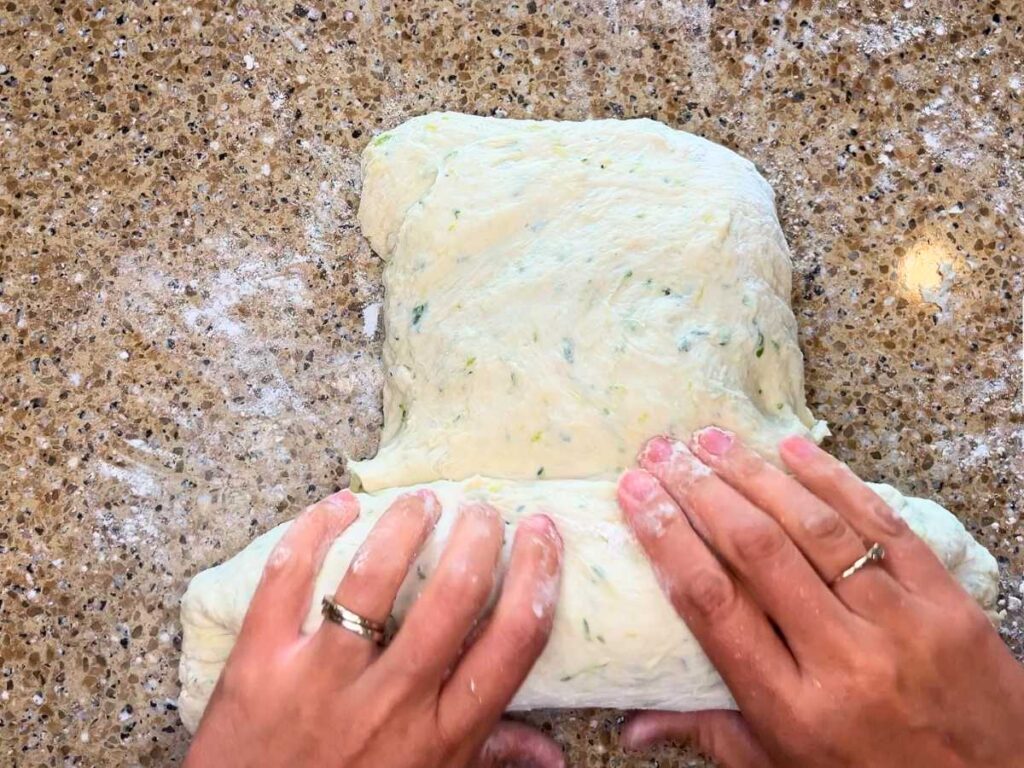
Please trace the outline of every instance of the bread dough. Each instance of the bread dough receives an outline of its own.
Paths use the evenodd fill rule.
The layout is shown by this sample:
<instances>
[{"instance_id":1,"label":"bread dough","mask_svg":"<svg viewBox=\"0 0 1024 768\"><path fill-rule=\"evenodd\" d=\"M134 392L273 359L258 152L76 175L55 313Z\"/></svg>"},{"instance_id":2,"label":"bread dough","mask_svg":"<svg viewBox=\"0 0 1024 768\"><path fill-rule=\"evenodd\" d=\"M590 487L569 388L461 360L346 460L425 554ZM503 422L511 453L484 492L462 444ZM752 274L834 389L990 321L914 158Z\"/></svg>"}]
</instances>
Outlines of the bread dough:
<instances>
[{"instance_id":1,"label":"bread dough","mask_svg":"<svg viewBox=\"0 0 1024 768\"><path fill-rule=\"evenodd\" d=\"M365 153L360 224L386 265L384 432L377 456L349 465L356 480L369 490L482 474L516 479L610 477L632 464L642 442L660 430L685 435L712 422L732 430L765 455L774 456L778 440L790 433L826 433L804 404L802 357L789 301L791 269L788 249L775 213L772 190L751 163L721 146L651 121L534 122L436 114L414 119L373 141Z\"/></svg>"},{"instance_id":2,"label":"bread dough","mask_svg":"<svg viewBox=\"0 0 1024 768\"><path fill-rule=\"evenodd\" d=\"M482 496L498 508L510 526L536 510L552 515L566 542L563 584L549 644L513 703L514 708L593 706L690 710L733 705L726 687L660 591L649 566L623 523L615 499L615 477L652 433L685 436L711 422L729 428L771 460L781 437L796 432L820 438L827 430L804 405L802 360L789 303L790 261L768 186L750 163L720 146L650 121L522 122L436 113L415 119L375 139L365 152L361 225L376 251L387 261L385 430L377 457L351 464L354 481L371 492L359 495L363 516L331 547L304 626L310 632L319 625L318 597L333 591L361 540L402 487L425 483L440 496L445 510L437 530L402 588L395 614L402 617L438 559L460 500ZM288 524L262 535L236 557L195 577L184 597L180 711L187 728L194 730L232 646L270 550ZM927 542L980 604L991 612L997 595L997 565L952 514L928 500L905 498L889 486L874 486Z\"/></svg>"},{"instance_id":3,"label":"bread dough","mask_svg":"<svg viewBox=\"0 0 1024 768\"><path fill-rule=\"evenodd\" d=\"M562 585L550 641L512 704L513 709L581 707L648 708L685 710L735 707L730 694L693 637L663 595L641 550L623 526L612 480L512 482L473 478L459 482L437 482L428 485L440 498L444 512L436 530L400 591L395 613L400 621L436 566L460 501L480 497L494 505L512 526L524 516L541 511L553 517L566 545ZM178 704L184 724L193 732L239 631L268 555L290 523L285 523L262 535L230 561L195 576L182 603L183 642L180 675L183 688ZM929 544L961 583L986 607L994 606L997 593L996 566L990 554L974 541L955 517L929 500L905 498L889 486L873 485ZM359 493L362 515L331 549L319 577L304 629L310 633L320 625L319 598L335 590L359 544L392 500L405 489L390 489L371 495ZM504 558L507 562L512 535L506 535Z\"/></svg>"}]
</instances>

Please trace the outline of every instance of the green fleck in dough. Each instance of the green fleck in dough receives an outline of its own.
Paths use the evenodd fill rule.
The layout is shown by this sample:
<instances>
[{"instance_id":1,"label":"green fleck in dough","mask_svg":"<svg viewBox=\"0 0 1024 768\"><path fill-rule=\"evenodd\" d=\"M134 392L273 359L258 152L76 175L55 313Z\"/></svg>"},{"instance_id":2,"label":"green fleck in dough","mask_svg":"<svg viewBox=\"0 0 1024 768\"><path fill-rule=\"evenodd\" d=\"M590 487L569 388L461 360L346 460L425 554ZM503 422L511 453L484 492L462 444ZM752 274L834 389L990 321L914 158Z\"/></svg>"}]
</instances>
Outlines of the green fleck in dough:
<instances>
[{"instance_id":1,"label":"green fleck in dough","mask_svg":"<svg viewBox=\"0 0 1024 768\"><path fill-rule=\"evenodd\" d=\"M414 307L412 311L412 323L413 327L417 326L422 318L427 308L427 304L425 302Z\"/></svg>"},{"instance_id":2,"label":"green fleck in dough","mask_svg":"<svg viewBox=\"0 0 1024 768\"><path fill-rule=\"evenodd\" d=\"M561 683L570 681L574 678L586 674L596 672L608 666L607 662L604 663L590 666L573 673L565 675L560 678Z\"/></svg>"},{"instance_id":3,"label":"green fleck in dough","mask_svg":"<svg viewBox=\"0 0 1024 768\"><path fill-rule=\"evenodd\" d=\"M574 343L571 339L565 338L562 343L562 354L565 360L571 364L575 362L575 348Z\"/></svg>"}]
</instances>

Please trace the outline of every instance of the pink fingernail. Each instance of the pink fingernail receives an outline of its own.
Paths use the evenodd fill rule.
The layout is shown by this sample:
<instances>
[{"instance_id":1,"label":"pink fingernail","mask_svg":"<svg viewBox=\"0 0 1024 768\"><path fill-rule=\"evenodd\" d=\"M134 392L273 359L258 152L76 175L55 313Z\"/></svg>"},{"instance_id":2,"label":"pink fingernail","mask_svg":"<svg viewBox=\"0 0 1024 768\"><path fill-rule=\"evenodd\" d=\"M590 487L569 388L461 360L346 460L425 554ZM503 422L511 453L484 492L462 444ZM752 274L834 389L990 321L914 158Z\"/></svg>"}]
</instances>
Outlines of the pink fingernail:
<instances>
[{"instance_id":1,"label":"pink fingernail","mask_svg":"<svg viewBox=\"0 0 1024 768\"><path fill-rule=\"evenodd\" d=\"M794 435L784 439L780 444L792 457L802 460L809 460L817 456L819 450L815 443L805 437L798 435Z\"/></svg>"},{"instance_id":2,"label":"pink fingernail","mask_svg":"<svg viewBox=\"0 0 1024 768\"><path fill-rule=\"evenodd\" d=\"M555 523L548 515L541 513L536 513L525 518L520 522L518 527L545 537L555 542L560 550L562 546L562 540Z\"/></svg>"},{"instance_id":3,"label":"pink fingernail","mask_svg":"<svg viewBox=\"0 0 1024 768\"><path fill-rule=\"evenodd\" d=\"M323 501L329 514L336 524L346 525L360 514L360 504L357 497L348 488L327 496Z\"/></svg>"},{"instance_id":4,"label":"pink fingernail","mask_svg":"<svg viewBox=\"0 0 1024 768\"><path fill-rule=\"evenodd\" d=\"M441 512L441 505L433 492L427 489L421 489L414 492L413 495L421 500L423 507L425 513L436 522L440 516Z\"/></svg>"},{"instance_id":5,"label":"pink fingernail","mask_svg":"<svg viewBox=\"0 0 1024 768\"><path fill-rule=\"evenodd\" d=\"M635 722L627 725L620 736L620 743L626 750L633 751L640 751L647 748L657 741L657 734L652 732L654 730L644 724Z\"/></svg>"},{"instance_id":6,"label":"pink fingernail","mask_svg":"<svg viewBox=\"0 0 1024 768\"><path fill-rule=\"evenodd\" d=\"M632 500L636 502L645 502L655 495L659 484L653 476L643 470L630 470L621 477L619 486L622 492Z\"/></svg>"},{"instance_id":7,"label":"pink fingernail","mask_svg":"<svg viewBox=\"0 0 1024 768\"><path fill-rule=\"evenodd\" d=\"M652 463L658 464L663 463L669 459L673 452L673 447L670 440L663 436L659 436L649 440L641 454L642 458Z\"/></svg>"},{"instance_id":8,"label":"pink fingernail","mask_svg":"<svg viewBox=\"0 0 1024 768\"><path fill-rule=\"evenodd\" d=\"M554 524L547 515L541 514L532 514L522 520L519 524L519 528L539 533L546 533Z\"/></svg>"},{"instance_id":9,"label":"pink fingernail","mask_svg":"<svg viewBox=\"0 0 1024 768\"><path fill-rule=\"evenodd\" d=\"M325 498L323 501L333 506L350 507L353 503L358 504L358 501L350 489L343 489Z\"/></svg>"},{"instance_id":10,"label":"pink fingernail","mask_svg":"<svg viewBox=\"0 0 1024 768\"><path fill-rule=\"evenodd\" d=\"M727 452L734 442L734 436L730 433L722 430L716 427L709 427L702 430L697 433L697 441L701 448L710 454L716 456L722 456Z\"/></svg>"}]
</instances>

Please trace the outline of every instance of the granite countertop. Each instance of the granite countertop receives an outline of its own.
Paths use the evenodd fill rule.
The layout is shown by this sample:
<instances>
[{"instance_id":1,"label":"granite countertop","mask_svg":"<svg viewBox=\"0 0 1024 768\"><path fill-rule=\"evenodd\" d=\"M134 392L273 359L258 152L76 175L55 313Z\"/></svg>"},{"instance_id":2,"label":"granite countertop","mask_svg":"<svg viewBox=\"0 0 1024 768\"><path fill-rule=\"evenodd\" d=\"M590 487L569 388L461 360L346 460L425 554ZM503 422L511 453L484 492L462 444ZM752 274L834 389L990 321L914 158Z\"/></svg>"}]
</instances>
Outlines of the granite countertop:
<instances>
[{"instance_id":1,"label":"granite countertop","mask_svg":"<svg viewBox=\"0 0 1024 768\"><path fill-rule=\"evenodd\" d=\"M7 765L165 765L181 757L188 741L177 715L178 600L189 577L346 482L345 455L371 455L380 427L380 266L356 228L359 152L371 137L413 115L440 108L513 117L565 118L649 116L724 144L754 160L773 184L795 261L794 302L807 359L809 404L835 427L832 448L864 475L943 502L996 554L1002 564L1006 638L1021 654L1022 435L1021 351L1024 45L1011 2L813 2L432 2L48 3L12 0L0 12L0 416L0 763ZM555 732L578 766L701 765L675 750L628 759L616 748L615 713L533 714Z\"/></svg>"}]
</instances>

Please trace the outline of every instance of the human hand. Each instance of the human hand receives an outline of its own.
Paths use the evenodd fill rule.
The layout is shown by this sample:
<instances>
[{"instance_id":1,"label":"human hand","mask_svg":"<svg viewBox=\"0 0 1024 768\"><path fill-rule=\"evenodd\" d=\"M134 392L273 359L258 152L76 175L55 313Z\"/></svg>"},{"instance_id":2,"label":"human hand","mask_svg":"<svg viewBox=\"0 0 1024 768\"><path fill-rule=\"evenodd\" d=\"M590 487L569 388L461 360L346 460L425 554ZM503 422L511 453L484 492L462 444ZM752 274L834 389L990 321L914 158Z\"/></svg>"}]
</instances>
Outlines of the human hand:
<instances>
[{"instance_id":1,"label":"human hand","mask_svg":"<svg viewBox=\"0 0 1024 768\"><path fill-rule=\"evenodd\" d=\"M565 766L558 744L525 725L498 720L543 648L551 628L561 564L562 542L551 520L540 514L519 523L501 593L488 622L475 627L494 585L504 531L500 515L485 503L468 504L461 509L441 560L390 646L384 649L328 620L310 636L299 632L311 601L315 578L331 544L360 513L357 497L344 490L308 508L290 527L271 554L239 634L186 759L185 768L252 766L315 766L319 768L490 768L510 761L545 768ZM371 621L384 622L408 570L442 511L433 493L423 490L400 496L378 522L355 556L333 599Z\"/></svg>"},{"instance_id":2,"label":"human hand","mask_svg":"<svg viewBox=\"0 0 1024 768\"><path fill-rule=\"evenodd\" d=\"M629 747L640 748L663 739L689 740L727 768L764 768L770 766L909 768L1020 766L1024 755L1024 673L980 609L906 523L844 465L802 437L787 438L779 449L792 478L721 430L709 428L696 434L690 447L662 437L651 440L640 456L641 469L628 471L619 482L619 500L628 521L652 563L660 584L728 685L742 712L642 713L627 724L620 738ZM876 541L885 547L886 557L835 583L835 579Z\"/></svg>"}]
</instances>

